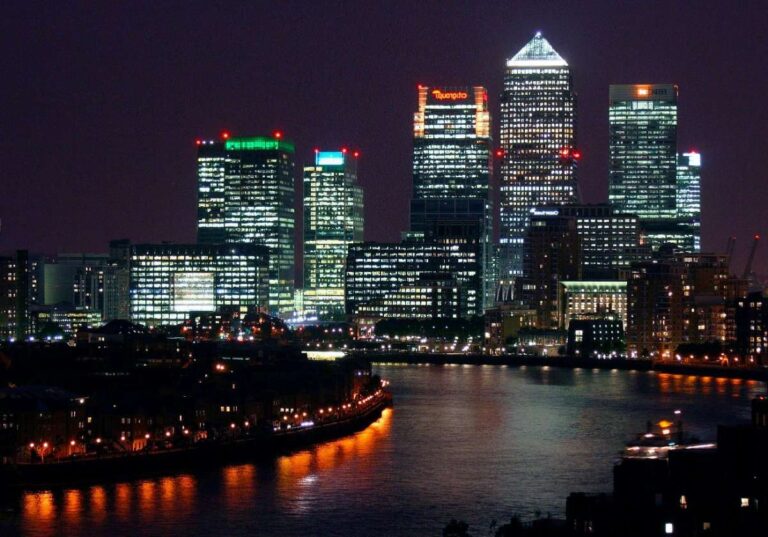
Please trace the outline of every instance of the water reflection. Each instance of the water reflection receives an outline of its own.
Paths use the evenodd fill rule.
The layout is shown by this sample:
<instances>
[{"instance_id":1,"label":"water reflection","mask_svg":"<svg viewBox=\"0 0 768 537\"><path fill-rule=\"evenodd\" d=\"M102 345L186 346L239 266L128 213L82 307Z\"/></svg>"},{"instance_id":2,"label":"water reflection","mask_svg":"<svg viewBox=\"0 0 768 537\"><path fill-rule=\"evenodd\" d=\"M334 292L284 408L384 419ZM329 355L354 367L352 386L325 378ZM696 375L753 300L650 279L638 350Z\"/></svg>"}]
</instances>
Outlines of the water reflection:
<instances>
[{"instance_id":1,"label":"water reflection","mask_svg":"<svg viewBox=\"0 0 768 537\"><path fill-rule=\"evenodd\" d=\"M386 411L379 421L356 435L255 464L244 464L161 478L52 491L29 492L12 499L17 514L2 518L3 502L0 498L0 535L117 537L147 534L174 537L317 535L343 537L360 534L360 512L365 512L366 536L379 537L394 535L435 535L451 517L464 518L475 528L487 527L491 519L503 520L515 513L529 515L536 510L563 517L565 495L572 491L605 491L610 487L612 464L625 441L643 429L647 420L668 417L673 409L681 409L687 429L704 440L712 439L717 424L748 419L750 398L766 390L762 382L664 373L527 367L385 366L376 371L393 382L396 409Z\"/></svg>"},{"instance_id":2,"label":"water reflection","mask_svg":"<svg viewBox=\"0 0 768 537\"><path fill-rule=\"evenodd\" d=\"M198 497L201 489L219 491L221 505L246 507L262 500L278 499L276 508L286 512L306 510L327 473L356 460L356 470L362 483L371 479L371 474L376 471L375 456L378 443L391 433L392 410L386 409L379 420L357 434L316 446L310 449L279 457L270 462L229 466L201 476L186 474L132 482L50 491L32 491L21 494L16 524L24 536L47 536L59 533L73 536L102 534L119 535L134 535L143 533L129 530L162 526L179 529L189 525L194 526L201 510L211 509L216 504L200 505ZM3 527L0 523L0 534L5 535ZM105 525L114 528L107 532Z\"/></svg>"}]
</instances>

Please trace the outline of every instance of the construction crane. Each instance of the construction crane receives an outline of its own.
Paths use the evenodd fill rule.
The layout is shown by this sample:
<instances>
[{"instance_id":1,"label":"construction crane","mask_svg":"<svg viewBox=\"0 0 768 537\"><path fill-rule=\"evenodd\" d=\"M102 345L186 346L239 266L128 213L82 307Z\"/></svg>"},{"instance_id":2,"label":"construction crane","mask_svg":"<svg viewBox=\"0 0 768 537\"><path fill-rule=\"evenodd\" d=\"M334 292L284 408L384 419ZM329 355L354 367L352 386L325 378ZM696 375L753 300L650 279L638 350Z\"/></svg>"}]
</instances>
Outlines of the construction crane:
<instances>
[{"instance_id":1,"label":"construction crane","mask_svg":"<svg viewBox=\"0 0 768 537\"><path fill-rule=\"evenodd\" d=\"M760 236L759 234L755 234L753 242L747 262L741 279L746 279L750 276L753 262L756 252Z\"/></svg>"}]
</instances>

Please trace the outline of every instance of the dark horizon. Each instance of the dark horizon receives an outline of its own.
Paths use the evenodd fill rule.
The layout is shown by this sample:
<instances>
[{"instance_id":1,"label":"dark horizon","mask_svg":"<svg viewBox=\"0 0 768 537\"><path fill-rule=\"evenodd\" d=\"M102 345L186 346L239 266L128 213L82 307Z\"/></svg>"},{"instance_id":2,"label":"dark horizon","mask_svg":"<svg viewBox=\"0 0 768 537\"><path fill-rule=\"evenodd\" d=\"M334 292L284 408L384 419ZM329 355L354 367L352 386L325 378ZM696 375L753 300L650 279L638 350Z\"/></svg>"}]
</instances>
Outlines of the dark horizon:
<instances>
[{"instance_id":1,"label":"dark horizon","mask_svg":"<svg viewBox=\"0 0 768 537\"><path fill-rule=\"evenodd\" d=\"M195 139L215 137L224 129L238 135L265 135L277 130L296 143L296 180L313 157L313 148L356 147L362 152L358 174L366 196L366 240L396 241L407 226L411 191L412 125L417 85L484 85L489 93L494 139L498 139L498 105L506 61L539 30L571 66L577 91L578 145L584 155L578 175L584 202L607 200L608 86L614 83L674 83L679 85L679 150L699 149L703 157L702 231L704 251L723 251L729 234L737 237L733 271L742 271L752 234L767 232L761 212L768 199L760 174L768 168L768 154L754 141L765 139L760 127L768 121L764 94L768 75L760 66L768 54L768 42L759 37L768 22L768 10L757 3L720 10L717 2L550 2L533 8L520 2L335 2L241 2L107 5L10 2L0 25L5 53L0 61L5 82L0 90L5 106L0 107L2 171L0 251L23 248L42 253L106 251L110 239L127 237L136 242L194 242L196 227ZM768 272L768 249L763 245L754 262L759 273Z\"/></svg>"}]
</instances>

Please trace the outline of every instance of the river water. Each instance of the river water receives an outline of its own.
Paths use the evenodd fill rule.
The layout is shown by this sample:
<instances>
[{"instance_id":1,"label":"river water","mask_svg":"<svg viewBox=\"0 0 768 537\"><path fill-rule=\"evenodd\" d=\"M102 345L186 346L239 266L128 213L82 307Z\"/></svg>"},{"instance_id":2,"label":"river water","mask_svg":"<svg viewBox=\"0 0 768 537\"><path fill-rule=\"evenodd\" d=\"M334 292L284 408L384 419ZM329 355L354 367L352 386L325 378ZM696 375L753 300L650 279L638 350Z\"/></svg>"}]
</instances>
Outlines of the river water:
<instances>
[{"instance_id":1,"label":"river water","mask_svg":"<svg viewBox=\"0 0 768 537\"><path fill-rule=\"evenodd\" d=\"M88 487L29 492L0 499L0 535L110 537L143 535L174 536L437 536L450 518L466 519L473 535L486 535L493 520L503 523L514 513L529 519L537 512L563 517L567 494L573 491L611 491L612 466L625 440L644 430L646 421L669 417L680 408L686 427L705 440L714 439L717 423L738 423L749 419L750 398L766 390L760 382L644 372L497 366L391 366L376 367L378 373L391 381L396 405L364 432L271 461L129 482L106 483Z\"/></svg>"}]
</instances>

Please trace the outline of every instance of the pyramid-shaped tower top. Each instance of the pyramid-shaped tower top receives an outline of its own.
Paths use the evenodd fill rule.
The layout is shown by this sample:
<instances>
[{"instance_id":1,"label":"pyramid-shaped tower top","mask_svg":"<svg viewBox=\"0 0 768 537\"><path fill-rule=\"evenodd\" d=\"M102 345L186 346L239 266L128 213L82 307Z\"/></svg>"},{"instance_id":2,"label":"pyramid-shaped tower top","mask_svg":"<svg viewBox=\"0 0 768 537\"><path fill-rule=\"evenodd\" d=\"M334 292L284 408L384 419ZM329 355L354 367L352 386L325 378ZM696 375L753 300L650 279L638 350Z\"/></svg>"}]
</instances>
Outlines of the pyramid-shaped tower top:
<instances>
[{"instance_id":1,"label":"pyramid-shaped tower top","mask_svg":"<svg viewBox=\"0 0 768 537\"><path fill-rule=\"evenodd\" d=\"M541 34L541 32L537 32L533 38L516 54L506 62L508 67L549 67L568 66L567 62L559 55L545 38Z\"/></svg>"}]
</instances>

